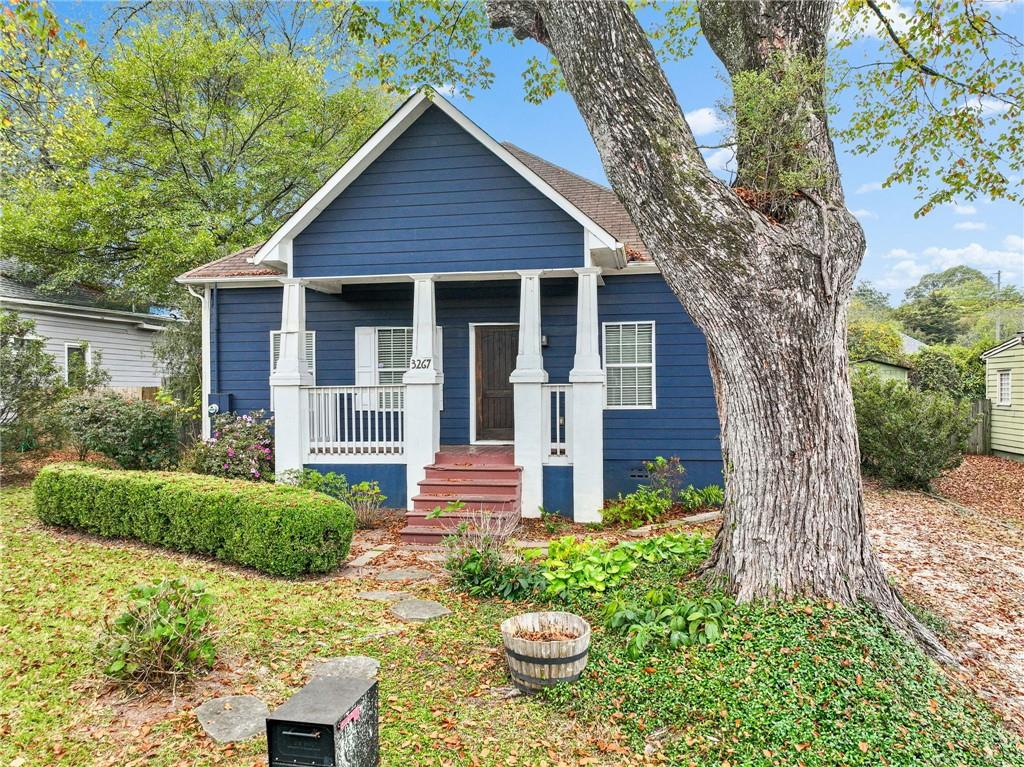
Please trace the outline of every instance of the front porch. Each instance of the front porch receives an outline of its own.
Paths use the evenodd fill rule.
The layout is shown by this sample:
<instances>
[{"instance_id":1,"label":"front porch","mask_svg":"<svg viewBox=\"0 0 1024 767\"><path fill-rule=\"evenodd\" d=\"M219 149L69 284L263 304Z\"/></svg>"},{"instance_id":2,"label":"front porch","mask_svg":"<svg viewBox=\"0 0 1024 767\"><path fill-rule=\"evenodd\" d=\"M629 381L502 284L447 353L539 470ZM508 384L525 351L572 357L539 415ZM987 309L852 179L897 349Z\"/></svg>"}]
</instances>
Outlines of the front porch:
<instances>
[{"instance_id":1,"label":"front porch","mask_svg":"<svg viewBox=\"0 0 1024 767\"><path fill-rule=\"evenodd\" d=\"M378 327L351 326L354 344L351 384L325 385L316 361L326 370L333 351L309 326L326 328L332 316L325 309L324 285L312 280L286 279L270 381L277 436L276 471L306 467L340 470L364 480L404 473L402 488L411 528L435 527L424 523L426 512L456 499L473 508L538 518L542 506L583 522L598 520L603 502L603 434L604 378L599 351L597 296L599 267L549 272L538 270L493 275L469 282L464 275L414 275L404 278L405 291L412 282L411 306L395 301L387 318L375 318ZM456 464L485 465L478 480L491 480L495 462L515 470L515 482L458 484L451 475ZM357 293L361 285L332 285L330 293L340 302L339 292ZM553 304L545 314L542 305L542 281ZM377 353L371 353L374 331L384 338ZM363 331L370 332L370 342L360 342ZM308 315L307 300L317 305Z\"/></svg>"}]
</instances>

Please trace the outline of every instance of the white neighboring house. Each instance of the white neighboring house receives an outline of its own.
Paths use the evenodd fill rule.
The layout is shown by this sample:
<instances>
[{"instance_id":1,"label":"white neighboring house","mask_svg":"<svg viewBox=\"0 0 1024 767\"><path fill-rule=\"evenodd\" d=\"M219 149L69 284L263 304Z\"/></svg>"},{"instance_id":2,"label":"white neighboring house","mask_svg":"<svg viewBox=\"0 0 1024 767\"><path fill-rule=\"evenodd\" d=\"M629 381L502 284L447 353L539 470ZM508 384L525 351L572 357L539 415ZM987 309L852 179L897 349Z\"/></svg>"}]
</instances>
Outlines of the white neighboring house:
<instances>
[{"instance_id":1,"label":"white neighboring house","mask_svg":"<svg viewBox=\"0 0 1024 767\"><path fill-rule=\"evenodd\" d=\"M179 321L170 316L108 308L99 292L82 287L76 287L62 294L44 293L29 281L18 275L17 265L10 261L0 261L0 307L17 312L20 317L35 322L35 335L43 340L45 349L67 376L68 361L84 357L86 365L94 365L98 359L110 376L109 388L131 397L149 396L162 384L162 374L153 352L154 342L170 322Z\"/></svg>"}]
</instances>

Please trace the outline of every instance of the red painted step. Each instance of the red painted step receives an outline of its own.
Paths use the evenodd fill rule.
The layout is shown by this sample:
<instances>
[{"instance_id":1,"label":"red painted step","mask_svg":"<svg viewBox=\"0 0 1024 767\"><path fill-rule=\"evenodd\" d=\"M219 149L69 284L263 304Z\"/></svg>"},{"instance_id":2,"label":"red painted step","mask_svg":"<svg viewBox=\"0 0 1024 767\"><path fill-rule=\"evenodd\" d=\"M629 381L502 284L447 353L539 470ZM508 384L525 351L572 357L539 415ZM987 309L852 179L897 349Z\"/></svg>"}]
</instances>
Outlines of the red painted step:
<instances>
[{"instance_id":1,"label":"red painted step","mask_svg":"<svg viewBox=\"0 0 1024 767\"><path fill-rule=\"evenodd\" d=\"M472 522L481 512L518 518L521 512L521 467L515 465L513 450L505 446L446 446L435 454L434 463L425 467L425 479L420 481L417 494L412 497L413 509L406 514L407 523L401 534L402 541L420 543L438 543L454 529L464 522ZM445 509L450 503L459 501L463 504L458 511L447 512L437 517L429 518L430 513L437 508Z\"/></svg>"}]
</instances>

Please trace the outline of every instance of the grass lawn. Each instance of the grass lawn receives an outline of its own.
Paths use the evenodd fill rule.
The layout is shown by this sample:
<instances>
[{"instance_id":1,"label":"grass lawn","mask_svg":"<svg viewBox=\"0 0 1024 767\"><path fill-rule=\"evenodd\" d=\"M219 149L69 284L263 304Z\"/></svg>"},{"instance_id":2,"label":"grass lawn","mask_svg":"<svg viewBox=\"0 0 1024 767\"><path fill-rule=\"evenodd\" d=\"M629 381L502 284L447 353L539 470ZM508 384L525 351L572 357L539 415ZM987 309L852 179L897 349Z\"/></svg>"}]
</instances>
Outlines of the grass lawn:
<instances>
[{"instance_id":1,"label":"grass lawn","mask_svg":"<svg viewBox=\"0 0 1024 767\"><path fill-rule=\"evenodd\" d=\"M685 765L989 765L1024 764L1023 748L974 697L947 684L933 666L862 615L826 606L735 607L723 642L683 652L663 650L636 662L624 655L622 638L596 631L590 666L581 683L538 698L504 700L499 690L508 685L497 625L521 606L471 600L433 585L414 589L451 607L454 616L419 627L391 621L384 605L354 599L355 593L378 584L330 578L294 582L269 578L188 557L49 530L35 521L27 488L0 492L3 576L0 629L0 763L15 765L261 765L265 747L263 738L223 747L204 737L190 709L212 695L252 693L276 706L306 681L305 665L312 659L347 654L368 654L381 660L381 732L384 765L468 764L479 765L667 763ZM104 619L115 615L131 585L165 576L204 580L217 598L220 662L193 691L127 700L98 676L91 648ZM644 571L626 591L638 591L680 573ZM584 600L577 607L589 611L597 608Z\"/></svg>"}]
</instances>

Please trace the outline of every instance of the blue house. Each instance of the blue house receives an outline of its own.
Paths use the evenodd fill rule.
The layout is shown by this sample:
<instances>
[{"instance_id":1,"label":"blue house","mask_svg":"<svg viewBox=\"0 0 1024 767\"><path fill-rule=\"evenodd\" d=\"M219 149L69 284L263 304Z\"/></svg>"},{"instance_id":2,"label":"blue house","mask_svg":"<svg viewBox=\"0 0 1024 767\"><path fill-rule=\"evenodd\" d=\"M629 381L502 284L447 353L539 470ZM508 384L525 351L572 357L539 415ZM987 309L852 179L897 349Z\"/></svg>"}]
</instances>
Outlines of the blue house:
<instances>
[{"instance_id":1,"label":"blue house","mask_svg":"<svg viewBox=\"0 0 1024 767\"><path fill-rule=\"evenodd\" d=\"M423 92L408 99L350 160L267 241L193 270L178 278L203 300L203 383L208 412L203 432L209 436L209 414L263 409L274 412L277 471L303 467L343 472L350 480L377 479L393 505L409 508L409 540L436 540L427 511L458 498L470 509L537 517L541 507L584 521L598 521L604 498L632 490L646 478L642 463L658 455L681 457L692 483L721 482L722 467L718 421L705 341L653 264L625 210L611 191L510 144L499 144L438 94Z\"/></svg>"}]
</instances>

